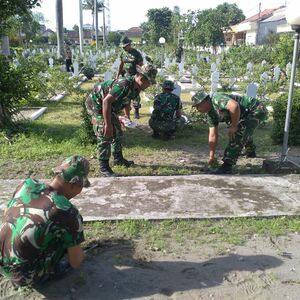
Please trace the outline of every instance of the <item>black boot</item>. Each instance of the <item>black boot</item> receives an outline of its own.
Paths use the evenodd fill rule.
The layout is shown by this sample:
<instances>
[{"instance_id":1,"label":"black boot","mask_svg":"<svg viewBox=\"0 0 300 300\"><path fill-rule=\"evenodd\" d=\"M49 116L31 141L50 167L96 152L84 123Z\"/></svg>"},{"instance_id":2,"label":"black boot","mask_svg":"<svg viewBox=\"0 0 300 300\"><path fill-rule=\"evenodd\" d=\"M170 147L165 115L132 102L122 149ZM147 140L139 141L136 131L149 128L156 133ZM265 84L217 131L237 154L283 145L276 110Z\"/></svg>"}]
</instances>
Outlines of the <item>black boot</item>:
<instances>
[{"instance_id":1,"label":"black boot","mask_svg":"<svg viewBox=\"0 0 300 300\"><path fill-rule=\"evenodd\" d=\"M221 175L224 174L231 174L232 172L232 164L227 163L229 162L224 162L219 168L211 172L211 174Z\"/></svg>"},{"instance_id":2,"label":"black boot","mask_svg":"<svg viewBox=\"0 0 300 300\"><path fill-rule=\"evenodd\" d=\"M139 119L140 117L139 112L139 108L135 108L134 115L134 119Z\"/></svg>"},{"instance_id":3,"label":"black boot","mask_svg":"<svg viewBox=\"0 0 300 300\"><path fill-rule=\"evenodd\" d=\"M134 161L130 161L125 159L122 154L123 153L118 153L114 154L114 159L113 163L116 167L116 165L123 166L127 167L127 168L132 166L134 163Z\"/></svg>"},{"instance_id":4,"label":"black boot","mask_svg":"<svg viewBox=\"0 0 300 300\"><path fill-rule=\"evenodd\" d=\"M106 177L115 177L116 175L112 170L109 165L109 161L107 160L104 160L100 161L100 175Z\"/></svg>"},{"instance_id":5,"label":"black boot","mask_svg":"<svg viewBox=\"0 0 300 300\"><path fill-rule=\"evenodd\" d=\"M254 151L250 151L252 152L247 152L246 155L247 158L255 158L256 156L256 152Z\"/></svg>"},{"instance_id":6,"label":"black boot","mask_svg":"<svg viewBox=\"0 0 300 300\"><path fill-rule=\"evenodd\" d=\"M153 130L152 138L157 139L160 137L159 133L158 132Z\"/></svg>"}]
</instances>

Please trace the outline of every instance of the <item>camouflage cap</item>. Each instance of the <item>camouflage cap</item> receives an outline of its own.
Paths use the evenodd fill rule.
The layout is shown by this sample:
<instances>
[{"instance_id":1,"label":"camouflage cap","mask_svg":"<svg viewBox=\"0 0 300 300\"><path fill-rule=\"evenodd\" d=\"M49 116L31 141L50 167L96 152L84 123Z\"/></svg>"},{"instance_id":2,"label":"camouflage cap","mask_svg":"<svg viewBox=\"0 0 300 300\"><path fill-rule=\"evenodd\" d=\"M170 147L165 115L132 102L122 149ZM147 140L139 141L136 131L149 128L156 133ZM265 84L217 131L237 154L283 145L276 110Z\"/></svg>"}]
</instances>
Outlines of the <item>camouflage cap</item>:
<instances>
[{"instance_id":1,"label":"camouflage cap","mask_svg":"<svg viewBox=\"0 0 300 300\"><path fill-rule=\"evenodd\" d=\"M74 156L69 157L65 160L53 170L55 174L55 175L59 175L65 182L72 183L81 184L85 187L91 186L90 185L87 176L89 172L89 164L88 160L83 157L78 155L74 155Z\"/></svg>"},{"instance_id":2,"label":"camouflage cap","mask_svg":"<svg viewBox=\"0 0 300 300\"><path fill-rule=\"evenodd\" d=\"M206 99L207 96L210 96L203 90L199 90L192 98L193 103L192 105L193 107L197 105L202 102L202 101Z\"/></svg>"},{"instance_id":3,"label":"camouflage cap","mask_svg":"<svg viewBox=\"0 0 300 300\"><path fill-rule=\"evenodd\" d=\"M157 74L157 69L151 64L145 64L141 66L137 65L136 68L137 72L143 75L148 79L151 84L155 84L156 82L155 78Z\"/></svg>"},{"instance_id":4,"label":"camouflage cap","mask_svg":"<svg viewBox=\"0 0 300 300\"><path fill-rule=\"evenodd\" d=\"M174 82L170 80L165 80L162 85L162 88L170 90L174 90L175 89L174 84Z\"/></svg>"},{"instance_id":5,"label":"camouflage cap","mask_svg":"<svg viewBox=\"0 0 300 300\"><path fill-rule=\"evenodd\" d=\"M131 41L126 35L121 41L121 47L125 47L130 44L132 43L132 39Z\"/></svg>"}]
</instances>

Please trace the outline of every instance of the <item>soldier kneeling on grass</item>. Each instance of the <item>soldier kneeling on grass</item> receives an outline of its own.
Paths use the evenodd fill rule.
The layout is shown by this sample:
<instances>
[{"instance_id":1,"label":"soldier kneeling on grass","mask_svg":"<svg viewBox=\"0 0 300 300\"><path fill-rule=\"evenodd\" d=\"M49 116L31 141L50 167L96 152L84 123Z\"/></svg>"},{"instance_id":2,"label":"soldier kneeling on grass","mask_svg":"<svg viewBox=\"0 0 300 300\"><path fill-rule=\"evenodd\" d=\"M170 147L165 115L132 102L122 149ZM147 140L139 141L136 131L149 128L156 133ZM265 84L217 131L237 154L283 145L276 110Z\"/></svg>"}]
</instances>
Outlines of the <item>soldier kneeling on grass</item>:
<instances>
[{"instance_id":1,"label":"soldier kneeling on grass","mask_svg":"<svg viewBox=\"0 0 300 300\"><path fill-rule=\"evenodd\" d=\"M162 85L162 93L155 96L154 103L154 109L152 113L149 121L149 125L153 131L152 138L161 138L167 140L174 137L174 134L179 127L182 114L182 104L180 98L176 95L172 93L174 89L174 82L170 80L165 80Z\"/></svg>"},{"instance_id":2,"label":"soldier kneeling on grass","mask_svg":"<svg viewBox=\"0 0 300 300\"><path fill-rule=\"evenodd\" d=\"M214 173L217 174L221 174L232 173L232 168L236 163L244 147L247 158L256 157L255 146L253 140L253 135L256 128L267 119L268 112L264 104L263 104L256 98L245 96L229 95L221 93L214 93L213 96L209 96L205 91L200 90L192 97L193 105L200 113L207 113L207 117L209 126L209 164L214 164L215 158L215 153L218 137L218 126L219 122L226 122L229 126L228 130L229 142L224 152L223 163Z\"/></svg>"},{"instance_id":3,"label":"soldier kneeling on grass","mask_svg":"<svg viewBox=\"0 0 300 300\"><path fill-rule=\"evenodd\" d=\"M84 258L84 253L80 245L84 241L83 226L83 220L78 210L69 200L82 192L83 186L90 186L87 177L89 170L89 162L81 156L73 156L68 158L53 170L55 175L50 184L45 184L29 177L17 187L12 197L8 202L0 229L0 299L18 296L20 292L19 287L43 283L49 279L56 278L66 272L70 267L77 268L82 262ZM63 258L66 254L68 259Z\"/></svg>"}]
</instances>

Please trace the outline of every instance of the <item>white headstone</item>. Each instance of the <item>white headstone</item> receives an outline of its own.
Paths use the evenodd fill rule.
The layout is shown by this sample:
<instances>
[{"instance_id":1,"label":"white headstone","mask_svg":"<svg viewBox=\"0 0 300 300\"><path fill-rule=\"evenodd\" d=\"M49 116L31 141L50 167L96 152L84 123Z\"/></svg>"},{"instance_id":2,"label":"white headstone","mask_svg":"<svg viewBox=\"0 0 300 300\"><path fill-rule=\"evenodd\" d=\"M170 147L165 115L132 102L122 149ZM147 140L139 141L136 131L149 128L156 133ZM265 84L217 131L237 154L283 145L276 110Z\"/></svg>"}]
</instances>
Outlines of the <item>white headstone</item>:
<instances>
[{"instance_id":1,"label":"white headstone","mask_svg":"<svg viewBox=\"0 0 300 300\"><path fill-rule=\"evenodd\" d=\"M246 91L247 96L255 98L257 94L257 92L258 86L254 83L250 83L247 87L247 93Z\"/></svg>"},{"instance_id":2,"label":"white headstone","mask_svg":"<svg viewBox=\"0 0 300 300\"><path fill-rule=\"evenodd\" d=\"M175 81L174 85L174 89L172 93L178 96L179 98L181 95L181 88L177 81Z\"/></svg>"},{"instance_id":3,"label":"white headstone","mask_svg":"<svg viewBox=\"0 0 300 300\"><path fill-rule=\"evenodd\" d=\"M181 63L178 64L179 72L179 73L180 78L183 74L184 70L184 64L182 60Z\"/></svg>"},{"instance_id":4,"label":"white headstone","mask_svg":"<svg viewBox=\"0 0 300 300\"><path fill-rule=\"evenodd\" d=\"M269 79L269 75L265 72L261 74L260 78L263 83L266 83Z\"/></svg>"},{"instance_id":5,"label":"white headstone","mask_svg":"<svg viewBox=\"0 0 300 300\"><path fill-rule=\"evenodd\" d=\"M217 70L215 71L211 74L211 95L217 91L219 80L219 73Z\"/></svg>"},{"instance_id":6,"label":"white headstone","mask_svg":"<svg viewBox=\"0 0 300 300\"><path fill-rule=\"evenodd\" d=\"M208 55L206 58L206 62L209 63L210 59Z\"/></svg>"},{"instance_id":7,"label":"white headstone","mask_svg":"<svg viewBox=\"0 0 300 300\"><path fill-rule=\"evenodd\" d=\"M289 78L291 72L292 64L289 62L286 66L286 73Z\"/></svg>"},{"instance_id":8,"label":"white headstone","mask_svg":"<svg viewBox=\"0 0 300 300\"><path fill-rule=\"evenodd\" d=\"M53 63L54 61L52 57L50 57L48 61L49 61L49 65L51 69L53 67Z\"/></svg>"},{"instance_id":9,"label":"white headstone","mask_svg":"<svg viewBox=\"0 0 300 300\"><path fill-rule=\"evenodd\" d=\"M113 79L112 78L112 72L108 70L108 72L107 70L104 74L104 81L109 80Z\"/></svg>"},{"instance_id":10,"label":"white headstone","mask_svg":"<svg viewBox=\"0 0 300 300\"><path fill-rule=\"evenodd\" d=\"M199 69L198 68L195 64L192 68L192 74L195 75L197 74Z\"/></svg>"},{"instance_id":11,"label":"white headstone","mask_svg":"<svg viewBox=\"0 0 300 300\"><path fill-rule=\"evenodd\" d=\"M74 70L74 75L77 76L79 75L79 65L77 61L76 60L73 64Z\"/></svg>"},{"instance_id":12,"label":"white headstone","mask_svg":"<svg viewBox=\"0 0 300 300\"><path fill-rule=\"evenodd\" d=\"M211 71L212 73L216 71L217 71L217 65L214 63L212 63L211 66Z\"/></svg>"},{"instance_id":13,"label":"white headstone","mask_svg":"<svg viewBox=\"0 0 300 300\"><path fill-rule=\"evenodd\" d=\"M253 68L253 64L250 62L249 62L246 67L247 69L247 71L252 72Z\"/></svg>"},{"instance_id":14,"label":"white headstone","mask_svg":"<svg viewBox=\"0 0 300 300\"><path fill-rule=\"evenodd\" d=\"M274 69L274 80L277 81L279 80L279 78L281 71L280 67L276 66Z\"/></svg>"}]
</instances>

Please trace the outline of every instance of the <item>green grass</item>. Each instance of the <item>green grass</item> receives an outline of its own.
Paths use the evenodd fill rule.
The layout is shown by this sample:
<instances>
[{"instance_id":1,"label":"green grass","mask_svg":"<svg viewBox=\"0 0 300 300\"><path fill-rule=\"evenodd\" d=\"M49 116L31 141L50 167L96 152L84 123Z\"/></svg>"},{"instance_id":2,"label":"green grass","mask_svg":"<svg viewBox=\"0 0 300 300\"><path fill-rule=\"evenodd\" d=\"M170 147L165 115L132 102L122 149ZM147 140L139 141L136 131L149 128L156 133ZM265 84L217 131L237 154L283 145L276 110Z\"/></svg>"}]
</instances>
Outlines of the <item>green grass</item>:
<instances>
[{"instance_id":1,"label":"green grass","mask_svg":"<svg viewBox=\"0 0 300 300\"><path fill-rule=\"evenodd\" d=\"M174 251L174 243L178 246L185 246L207 244L215 245L219 243L225 245L241 245L254 235L271 238L290 233L296 233L300 232L300 217L276 217L274 218L243 218L221 219L193 220L168 220L160 221L138 220L92 222L85 224L85 232L87 239L92 244L91 240L101 240L116 239L133 240L143 244L146 248L155 251L170 252Z\"/></svg>"}]
</instances>

